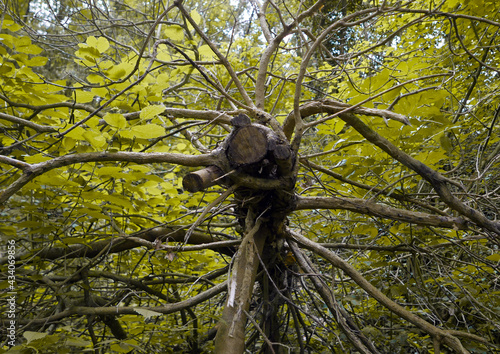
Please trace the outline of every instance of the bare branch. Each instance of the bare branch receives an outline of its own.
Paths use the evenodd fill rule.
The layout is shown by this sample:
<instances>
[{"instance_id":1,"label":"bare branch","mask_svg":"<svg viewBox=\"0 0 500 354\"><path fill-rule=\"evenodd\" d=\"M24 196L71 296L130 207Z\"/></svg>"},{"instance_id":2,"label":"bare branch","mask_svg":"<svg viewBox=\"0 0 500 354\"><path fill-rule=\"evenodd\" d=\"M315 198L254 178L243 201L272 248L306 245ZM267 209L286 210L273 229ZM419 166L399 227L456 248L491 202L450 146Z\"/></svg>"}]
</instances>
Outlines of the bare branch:
<instances>
[{"instance_id":1,"label":"bare branch","mask_svg":"<svg viewBox=\"0 0 500 354\"><path fill-rule=\"evenodd\" d=\"M353 212L405 222L420 225L440 227L456 229L467 229L467 224L466 220L457 217L443 216L428 214L390 207L373 201L362 199L338 197L298 197L295 210L314 209L327 209L348 210Z\"/></svg>"},{"instance_id":2,"label":"bare branch","mask_svg":"<svg viewBox=\"0 0 500 354\"><path fill-rule=\"evenodd\" d=\"M407 320L422 330L446 344L457 352L462 354L469 353L462 345L456 337L445 331L431 324L407 310L390 299L378 289L370 283L352 266L334 253L303 236L293 231L289 230L288 237L294 240L304 247L312 251L321 257L329 261L333 266L342 270L365 291L372 297L389 310L398 316Z\"/></svg>"},{"instance_id":3,"label":"bare branch","mask_svg":"<svg viewBox=\"0 0 500 354\"><path fill-rule=\"evenodd\" d=\"M202 31L196 22L192 18L183 5L181 0L177 0L173 2L179 9L182 13L184 17L188 20L195 30L203 39L211 49L217 56L224 66L234 82L239 92L242 96L247 106L240 104L242 107L251 111L250 107L254 106L253 102L246 91L228 60L227 57L220 52L217 47L207 36L204 31Z\"/></svg>"},{"instance_id":4,"label":"bare branch","mask_svg":"<svg viewBox=\"0 0 500 354\"><path fill-rule=\"evenodd\" d=\"M221 241L217 242L213 236L199 231L193 231L187 243L195 246L190 247L181 245L169 246L169 242L185 243L186 227L157 227L145 230L129 235L114 237L86 244L81 244L71 245L67 247L58 247L48 246L34 253L20 253L16 254L16 259L19 260L30 256L34 256L43 260L48 260L82 258L94 258L104 250L109 254L118 253L135 248L143 246L159 250L172 251L181 251L196 250L201 248L206 249L216 249L220 252L232 256L234 253L232 246L239 244L240 240ZM8 260L6 256L0 259L0 264L5 264Z\"/></svg>"},{"instance_id":5,"label":"bare branch","mask_svg":"<svg viewBox=\"0 0 500 354\"><path fill-rule=\"evenodd\" d=\"M1 161L10 164L14 166L23 168L24 174L8 187L3 190L0 194L0 203L3 203L19 190L27 183L36 177L50 170L74 164L89 162L100 162L121 161L132 162L140 164L159 163L168 163L194 167L215 164L218 160L215 154L193 155L186 155L174 153L153 153L121 152L111 153L103 152L97 152L93 153L89 153L66 155L28 166L8 160Z\"/></svg>"},{"instance_id":6,"label":"bare branch","mask_svg":"<svg viewBox=\"0 0 500 354\"><path fill-rule=\"evenodd\" d=\"M488 230L500 235L500 222L488 219L484 214L468 206L453 195L447 185L450 181L438 172L432 169L423 163L415 159L398 148L386 139L379 135L358 118L351 114L343 114L339 117L350 125L369 141L409 168L413 170L430 183L438 194L447 205L458 212L463 216L467 217L478 225Z\"/></svg>"},{"instance_id":7,"label":"bare branch","mask_svg":"<svg viewBox=\"0 0 500 354\"><path fill-rule=\"evenodd\" d=\"M55 132L58 131L54 128L50 126L45 126L20 118L8 114L2 113L0 111L0 119L6 120L23 126L31 128L38 132Z\"/></svg>"},{"instance_id":8,"label":"bare branch","mask_svg":"<svg viewBox=\"0 0 500 354\"><path fill-rule=\"evenodd\" d=\"M184 310L192 307L210 299L222 292L226 290L227 282L223 282L209 289L191 297L189 299L179 302L156 307L91 307L75 306L51 316L41 318L24 320L20 319L18 323L25 324L49 324L74 315L97 315L101 316L110 315L121 315L125 314L134 315L141 315L137 310L142 310L153 311L162 314L169 314Z\"/></svg>"},{"instance_id":9,"label":"bare branch","mask_svg":"<svg viewBox=\"0 0 500 354\"><path fill-rule=\"evenodd\" d=\"M308 17L315 13L320 8L324 2L324 0L319 0L307 10L300 14L294 22L284 27L283 31L273 39L263 53L260 59L259 68L255 88L255 100L257 108L263 110L265 102L265 84L267 77L267 70L271 57L281 42L303 19ZM261 10L265 13L265 7Z\"/></svg>"}]
</instances>

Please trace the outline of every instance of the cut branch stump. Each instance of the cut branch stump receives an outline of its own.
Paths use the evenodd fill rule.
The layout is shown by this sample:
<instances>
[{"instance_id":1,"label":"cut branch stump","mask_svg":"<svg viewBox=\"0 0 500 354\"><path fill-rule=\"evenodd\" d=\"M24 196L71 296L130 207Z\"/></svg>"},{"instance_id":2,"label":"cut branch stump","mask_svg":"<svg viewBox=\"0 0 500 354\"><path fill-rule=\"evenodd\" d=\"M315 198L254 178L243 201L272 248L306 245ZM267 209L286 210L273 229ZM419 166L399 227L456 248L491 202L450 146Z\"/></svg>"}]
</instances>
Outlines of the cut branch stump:
<instances>
[{"instance_id":1,"label":"cut branch stump","mask_svg":"<svg viewBox=\"0 0 500 354\"><path fill-rule=\"evenodd\" d=\"M183 180L183 189L193 193L205 189L215 184L225 183L229 180L222 177L235 171L239 172L239 176L245 175L267 179L276 179L290 175L293 169L294 157L289 143L271 129L261 124L252 124L250 118L243 114L239 114L230 121L233 129L229 135L214 152L220 160L219 166L209 166L203 169L187 174Z\"/></svg>"},{"instance_id":2,"label":"cut branch stump","mask_svg":"<svg viewBox=\"0 0 500 354\"><path fill-rule=\"evenodd\" d=\"M223 177L223 172L218 166L212 165L200 170L190 173L183 178L183 188L188 191L194 193L201 190L205 189L216 184L219 178Z\"/></svg>"}]
</instances>

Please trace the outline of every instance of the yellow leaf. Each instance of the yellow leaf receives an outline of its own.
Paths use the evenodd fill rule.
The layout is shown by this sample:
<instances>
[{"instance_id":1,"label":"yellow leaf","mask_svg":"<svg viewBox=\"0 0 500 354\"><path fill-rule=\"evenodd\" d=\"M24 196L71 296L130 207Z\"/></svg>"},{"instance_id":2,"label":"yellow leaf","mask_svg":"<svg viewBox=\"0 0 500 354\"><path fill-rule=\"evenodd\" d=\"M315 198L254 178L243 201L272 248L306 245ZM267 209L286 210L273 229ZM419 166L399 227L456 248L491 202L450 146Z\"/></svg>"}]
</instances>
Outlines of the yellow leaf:
<instances>
[{"instance_id":1,"label":"yellow leaf","mask_svg":"<svg viewBox=\"0 0 500 354\"><path fill-rule=\"evenodd\" d=\"M140 138L147 139L157 138L163 135L165 135L165 130L162 126L155 124L149 124L145 125L132 127L131 131L136 138Z\"/></svg>"},{"instance_id":2,"label":"yellow leaf","mask_svg":"<svg viewBox=\"0 0 500 354\"><path fill-rule=\"evenodd\" d=\"M500 260L500 254L496 253L486 257L486 259L487 259L493 262L499 262Z\"/></svg>"},{"instance_id":3,"label":"yellow leaf","mask_svg":"<svg viewBox=\"0 0 500 354\"><path fill-rule=\"evenodd\" d=\"M97 38L93 36L89 36L86 41L86 44L89 46L97 48Z\"/></svg>"},{"instance_id":4,"label":"yellow leaf","mask_svg":"<svg viewBox=\"0 0 500 354\"><path fill-rule=\"evenodd\" d=\"M26 63L27 66L43 66L47 63L48 59L49 58L37 56L28 60Z\"/></svg>"},{"instance_id":5,"label":"yellow leaf","mask_svg":"<svg viewBox=\"0 0 500 354\"><path fill-rule=\"evenodd\" d=\"M95 95L91 92L79 90L77 90L75 91L76 101L78 103L87 103L92 101Z\"/></svg>"},{"instance_id":6,"label":"yellow leaf","mask_svg":"<svg viewBox=\"0 0 500 354\"><path fill-rule=\"evenodd\" d=\"M66 151L73 149L76 144L76 143L75 139L67 136L63 139L62 144Z\"/></svg>"},{"instance_id":7,"label":"yellow leaf","mask_svg":"<svg viewBox=\"0 0 500 354\"><path fill-rule=\"evenodd\" d=\"M7 29L11 32L15 32L22 28L22 26L14 22L10 17L11 16L6 15L4 19L3 18L2 28L6 28Z\"/></svg>"},{"instance_id":8,"label":"yellow leaf","mask_svg":"<svg viewBox=\"0 0 500 354\"><path fill-rule=\"evenodd\" d=\"M96 172L98 175L103 176L113 176L119 173L123 172L123 168L115 166L106 166L99 168Z\"/></svg>"},{"instance_id":9,"label":"yellow leaf","mask_svg":"<svg viewBox=\"0 0 500 354\"><path fill-rule=\"evenodd\" d=\"M100 53L104 53L109 47L109 43L107 39L104 37L99 37L96 44L96 47Z\"/></svg>"},{"instance_id":10,"label":"yellow leaf","mask_svg":"<svg viewBox=\"0 0 500 354\"><path fill-rule=\"evenodd\" d=\"M149 119L153 118L159 114L160 114L165 111L165 107L162 105L151 105L146 107L141 111L140 116L141 119Z\"/></svg>"},{"instance_id":11,"label":"yellow leaf","mask_svg":"<svg viewBox=\"0 0 500 354\"><path fill-rule=\"evenodd\" d=\"M209 60L215 58L215 55L211 48L207 45L203 45L198 48L198 51L202 58L205 59Z\"/></svg>"},{"instance_id":12,"label":"yellow leaf","mask_svg":"<svg viewBox=\"0 0 500 354\"><path fill-rule=\"evenodd\" d=\"M182 151L186 149L187 147L188 146L184 143L178 143L177 145L177 149L180 151Z\"/></svg>"},{"instance_id":13,"label":"yellow leaf","mask_svg":"<svg viewBox=\"0 0 500 354\"><path fill-rule=\"evenodd\" d=\"M200 14L195 10L192 10L190 14L192 19L193 19L196 24L200 24L201 20L202 19Z\"/></svg>"},{"instance_id":14,"label":"yellow leaf","mask_svg":"<svg viewBox=\"0 0 500 354\"><path fill-rule=\"evenodd\" d=\"M131 73L134 67L131 63L123 62L109 69L108 76L113 79L120 79Z\"/></svg>"},{"instance_id":15,"label":"yellow leaf","mask_svg":"<svg viewBox=\"0 0 500 354\"><path fill-rule=\"evenodd\" d=\"M24 161L31 164L36 163L43 162L51 159L50 158L50 157L42 155L43 154L37 154L35 155L29 156L25 156L24 159Z\"/></svg>"},{"instance_id":16,"label":"yellow leaf","mask_svg":"<svg viewBox=\"0 0 500 354\"><path fill-rule=\"evenodd\" d=\"M122 114L116 113L108 113L103 117L104 121L113 127L121 129L126 127L127 126L127 122L125 118Z\"/></svg>"},{"instance_id":17,"label":"yellow leaf","mask_svg":"<svg viewBox=\"0 0 500 354\"><path fill-rule=\"evenodd\" d=\"M339 120L335 122L335 134L338 135L341 131L343 128L345 124L345 123L346 122L342 121Z\"/></svg>"},{"instance_id":18,"label":"yellow leaf","mask_svg":"<svg viewBox=\"0 0 500 354\"><path fill-rule=\"evenodd\" d=\"M21 53L36 55L40 54L43 50L43 49L36 45L30 44L31 45L21 46L16 46L16 50Z\"/></svg>"},{"instance_id":19,"label":"yellow leaf","mask_svg":"<svg viewBox=\"0 0 500 354\"><path fill-rule=\"evenodd\" d=\"M72 138L76 140L84 140L83 135L85 132L85 130L81 127L79 126L75 128L65 135L68 137Z\"/></svg>"},{"instance_id":20,"label":"yellow leaf","mask_svg":"<svg viewBox=\"0 0 500 354\"><path fill-rule=\"evenodd\" d=\"M15 39L12 35L4 34L5 33L0 33L0 43L1 43L9 47L9 48L13 48L13 46Z\"/></svg>"},{"instance_id":21,"label":"yellow leaf","mask_svg":"<svg viewBox=\"0 0 500 354\"><path fill-rule=\"evenodd\" d=\"M167 26L164 31L164 35L169 39L175 41L182 41L184 38L184 33L182 28L178 25L170 25L172 26Z\"/></svg>"},{"instance_id":22,"label":"yellow leaf","mask_svg":"<svg viewBox=\"0 0 500 354\"><path fill-rule=\"evenodd\" d=\"M89 46L83 46L77 51L75 53L76 56L84 59L89 61L93 64L95 63L95 59L99 58L100 54L97 48Z\"/></svg>"},{"instance_id":23,"label":"yellow leaf","mask_svg":"<svg viewBox=\"0 0 500 354\"><path fill-rule=\"evenodd\" d=\"M23 337L27 339L27 343L29 344L32 341L39 339L41 339L48 335L48 333L42 332L43 333L37 332L26 331L23 333Z\"/></svg>"},{"instance_id":24,"label":"yellow leaf","mask_svg":"<svg viewBox=\"0 0 500 354\"><path fill-rule=\"evenodd\" d=\"M96 132L90 131L86 131L83 135L83 136L94 148L99 149L105 146L107 142L106 143L106 138L102 135Z\"/></svg>"},{"instance_id":25,"label":"yellow leaf","mask_svg":"<svg viewBox=\"0 0 500 354\"><path fill-rule=\"evenodd\" d=\"M81 10L80 9L80 14L85 17L85 18L91 20L93 16L92 15L92 11L90 9L86 8Z\"/></svg>"}]
</instances>

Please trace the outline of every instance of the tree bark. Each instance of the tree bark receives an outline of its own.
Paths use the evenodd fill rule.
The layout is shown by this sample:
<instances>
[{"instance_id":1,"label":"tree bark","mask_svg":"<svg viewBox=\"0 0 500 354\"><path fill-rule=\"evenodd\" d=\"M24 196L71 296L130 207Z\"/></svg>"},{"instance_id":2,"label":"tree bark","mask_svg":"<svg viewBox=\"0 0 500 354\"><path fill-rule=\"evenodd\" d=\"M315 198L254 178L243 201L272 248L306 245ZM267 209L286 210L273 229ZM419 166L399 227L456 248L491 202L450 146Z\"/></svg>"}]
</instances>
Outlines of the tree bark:
<instances>
[{"instance_id":1,"label":"tree bark","mask_svg":"<svg viewBox=\"0 0 500 354\"><path fill-rule=\"evenodd\" d=\"M216 184L218 179L223 176L223 172L218 166L212 165L200 170L190 173L183 178L183 188L189 192L194 193L207 188Z\"/></svg>"},{"instance_id":2,"label":"tree bark","mask_svg":"<svg viewBox=\"0 0 500 354\"><path fill-rule=\"evenodd\" d=\"M245 348L245 327L247 320L247 315L249 308L254 286L256 274L259 266L259 258L262 253L269 229L258 220L253 227L244 238L236 256L228 284L228 295L215 340L215 353L229 353L234 354L243 353Z\"/></svg>"}]
</instances>

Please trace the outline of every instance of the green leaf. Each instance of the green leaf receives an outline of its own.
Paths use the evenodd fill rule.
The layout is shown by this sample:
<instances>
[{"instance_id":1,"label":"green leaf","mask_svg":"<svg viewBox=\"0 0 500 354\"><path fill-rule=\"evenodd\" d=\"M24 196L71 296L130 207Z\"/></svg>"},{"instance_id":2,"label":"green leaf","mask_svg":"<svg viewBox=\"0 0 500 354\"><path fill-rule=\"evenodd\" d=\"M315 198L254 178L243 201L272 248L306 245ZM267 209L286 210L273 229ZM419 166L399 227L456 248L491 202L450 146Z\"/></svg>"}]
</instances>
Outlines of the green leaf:
<instances>
[{"instance_id":1,"label":"green leaf","mask_svg":"<svg viewBox=\"0 0 500 354\"><path fill-rule=\"evenodd\" d=\"M9 20L10 16L6 15L4 19L3 18L2 28L6 28L7 29L11 32L15 32L22 28L22 26L14 22L14 21L10 19Z\"/></svg>"},{"instance_id":2,"label":"green leaf","mask_svg":"<svg viewBox=\"0 0 500 354\"><path fill-rule=\"evenodd\" d=\"M486 259L487 259L493 262L499 262L500 260L500 254L496 253L486 257Z\"/></svg>"},{"instance_id":3,"label":"green leaf","mask_svg":"<svg viewBox=\"0 0 500 354\"><path fill-rule=\"evenodd\" d=\"M212 50L208 45L203 45L198 48L199 55L200 54L203 59L210 60L216 57L216 56Z\"/></svg>"},{"instance_id":4,"label":"green leaf","mask_svg":"<svg viewBox=\"0 0 500 354\"><path fill-rule=\"evenodd\" d=\"M73 92L75 92L76 100L77 103L85 103L92 102L95 95L91 92L81 90L77 90Z\"/></svg>"},{"instance_id":5,"label":"green leaf","mask_svg":"<svg viewBox=\"0 0 500 354\"><path fill-rule=\"evenodd\" d=\"M165 111L165 107L162 105L151 105L146 107L141 111L140 116L141 119L149 119L153 118L157 115L161 114Z\"/></svg>"},{"instance_id":6,"label":"green leaf","mask_svg":"<svg viewBox=\"0 0 500 354\"><path fill-rule=\"evenodd\" d=\"M137 138L150 139L159 137L165 135L165 130L162 126L155 124L146 124L148 125L135 126L131 128L131 131L133 135Z\"/></svg>"},{"instance_id":7,"label":"green leaf","mask_svg":"<svg viewBox=\"0 0 500 354\"><path fill-rule=\"evenodd\" d=\"M29 331L25 331L23 334L23 337L26 338L27 342L29 343L35 340L37 340L45 337L49 334L47 333L42 333Z\"/></svg>"},{"instance_id":8,"label":"green leaf","mask_svg":"<svg viewBox=\"0 0 500 354\"><path fill-rule=\"evenodd\" d=\"M126 62L123 62L110 68L108 72L108 76L112 79L118 80L123 78L130 74L134 68L134 65L130 63Z\"/></svg>"},{"instance_id":9,"label":"green leaf","mask_svg":"<svg viewBox=\"0 0 500 354\"><path fill-rule=\"evenodd\" d=\"M39 56L36 56L26 61L26 65L29 66L44 66L48 62L48 58Z\"/></svg>"},{"instance_id":10,"label":"green leaf","mask_svg":"<svg viewBox=\"0 0 500 354\"><path fill-rule=\"evenodd\" d=\"M77 140L84 140L86 139L82 136L85 132L85 130L81 127L79 126L75 128L65 135L68 137Z\"/></svg>"},{"instance_id":11,"label":"green leaf","mask_svg":"<svg viewBox=\"0 0 500 354\"><path fill-rule=\"evenodd\" d=\"M104 53L109 47L109 43L107 39L103 37L99 37L97 40L96 47L99 51L100 53Z\"/></svg>"},{"instance_id":12,"label":"green leaf","mask_svg":"<svg viewBox=\"0 0 500 354\"><path fill-rule=\"evenodd\" d=\"M81 347L85 347L90 345L93 343L90 341L88 341L81 338L75 337L70 337L72 338L68 338L65 342L65 346Z\"/></svg>"},{"instance_id":13,"label":"green leaf","mask_svg":"<svg viewBox=\"0 0 500 354\"><path fill-rule=\"evenodd\" d=\"M31 45L17 47L16 45L16 50L21 53L36 55L40 54L43 50L43 49L36 45L30 44Z\"/></svg>"},{"instance_id":14,"label":"green leaf","mask_svg":"<svg viewBox=\"0 0 500 354\"><path fill-rule=\"evenodd\" d=\"M126 353L130 352L133 348L133 347L127 344L123 343L119 343L115 344L112 344L111 347L110 347L113 352L120 353Z\"/></svg>"},{"instance_id":15,"label":"green leaf","mask_svg":"<svg viewBox=\"0 0 500 354\"><path fill-rule=\"evenodd\" d=\"M172 26L167 26L164 31L164 35L169 39L173 41L180 41L184 39L184 32L182 28L178 25L170 25Z\"/></svg>"},{"instance_id":16,"label":"green leaf","mask_svg":"<svg viewBox=\"0 0 500 354\"><path fill-rule=\"evenodd\" d=\"M163 314L150 310L142 308L135 308L134 311L143 316L145 320L148 320L149 318L159 316Z\"/></svg>"},{"instance_id":17,"label":"green leaf","mask_svg":"<svg viewBox=\"0 0 500 354\"><path fill-rule=\"evenodd\" d=\"M201 20L202 19L200 14L195 10L192 10L190 14L191 18L193 19L196 24L200 24Z\"/></svg>"},{"instance_id":18,"label":"green leaf","mask_svg":"<svg viewBox=\"0 0 500 354\"><path fill-rule=\"evenodd\" d=\"M95 62L95 58L96 59L100 58L100 54L97 48L92 47L88 46L82 46L79 50L75 52L76 56L87 60L91 62Z\"/></svg>"},{"instance_id":19,"label":"green leaf","mask_svg":"<svg viewBox=\"0 0 500 354\"><path fill-rule=\"evenodd\" d=\"M86 131L83 135L83 136L91 145L97 149L101 149L105 146L107 142L105 137L101 134L93 131Z\"/></svg>"},{"instance_id":20,"label":"green leaf","mask_svg":"<svg viewBox=\"0 0 500 354\"><path fill-rule=\"evenodd\" d=\"M127 121L123 115L118 113L108 113L103 117L104 121L113 127L120 129L121 129L125 128L128 124L127 125Z\"/></svg>"},{"instance_id":21,"label":"green leaf","mask_svg":"<svg viewBox=\"0 0 500 354\"><path fill-rule=\"evenodd\" d=\"M338 135L344 127L345 126L345 122L340 120L337 120L335 123L335 128L334 128L336 136L337 135Z\"/></svg>"}]
</instances>

